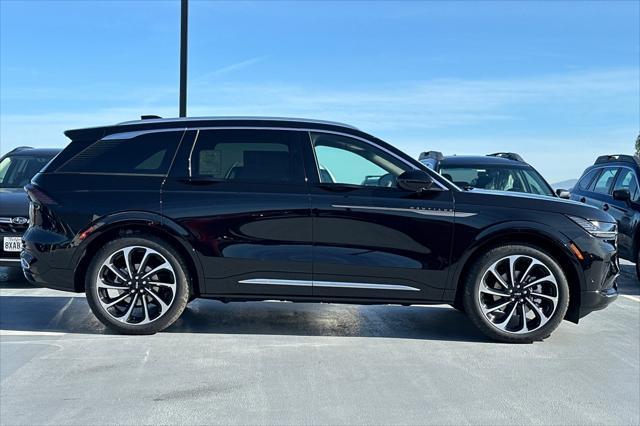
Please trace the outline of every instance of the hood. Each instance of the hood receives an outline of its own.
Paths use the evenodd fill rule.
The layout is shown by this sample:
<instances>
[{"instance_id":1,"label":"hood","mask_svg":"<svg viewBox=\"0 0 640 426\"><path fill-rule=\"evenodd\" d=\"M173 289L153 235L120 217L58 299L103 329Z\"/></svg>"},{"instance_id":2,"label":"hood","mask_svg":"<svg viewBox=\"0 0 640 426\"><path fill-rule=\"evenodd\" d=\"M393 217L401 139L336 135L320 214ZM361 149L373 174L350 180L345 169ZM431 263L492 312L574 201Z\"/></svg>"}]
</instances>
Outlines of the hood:
<instances>
[{"instance_id":1,"label":"hood","mask_svg":"<svg viewBox=\"0 0 640 426\"><path fill-rule=\"evenodd\" d=\"M29 201L26 192L21 188L0 188L0 217L28 217L29 205Z\"/></svg>"},{"instance_id":2,"label":"hood","mask_svg":"<svg viewBox=\"0 0 640 426\"><path fill-rule=\"evenodd\" d=\"M560 213L562 214L576 216L591 220L614 223L615 219L607 213L592 206L572 200L568 200L555 197L525 193L487 190L475 189L456 192L455 194L456 202L479 205L486 205L509 208L535 210Z\"/></svg>"}]
</instances>

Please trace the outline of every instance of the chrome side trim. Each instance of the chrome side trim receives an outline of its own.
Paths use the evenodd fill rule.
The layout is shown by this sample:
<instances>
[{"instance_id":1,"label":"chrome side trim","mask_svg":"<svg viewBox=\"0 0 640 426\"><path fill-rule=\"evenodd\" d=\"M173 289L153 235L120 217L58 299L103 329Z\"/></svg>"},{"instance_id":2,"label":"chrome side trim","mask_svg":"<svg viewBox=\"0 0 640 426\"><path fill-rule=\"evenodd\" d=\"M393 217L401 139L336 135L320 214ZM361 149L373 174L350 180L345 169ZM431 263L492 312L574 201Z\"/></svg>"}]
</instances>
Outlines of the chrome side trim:
<instances>
[{"instance_id":1,"label":"chrome side trim","mask_svg":"<svg viewBox=\"0 0 640 426\"><path fill-rule=\"evenodd\" d=\"M250 279L239 281L239 283L244 284L274 285L295 286L302 286L309 287L313 285L313 281L297 280L276 279L260 278Z\"/></svg>"},{"instance_id":2,"label":"chrome side trim","mask_svg":"<svg viewBox=\"0 0 640 426\"><path fill-rule=\"evenodd\" d=\"M365 210L386 211L412 213L427 216L450 217L458 217L462 218L475 216L478 213L462 212L457 212L453 210L437 210L422 208L398 208L388 207L366 206L342 205L332 205L333 208L339 208Z\"/></svg>"},{"instance_id":3,"label":"chrome side trim","mask_svg":"<svg viewBox=\"0 0 640 426\"><path fill-rule=\"evenodd\" d=\"M20 259L10 258L0 258L0 261L5 262L20 262Z\"/></svg>"},{"instance_id":4,"label":"chrome side trim","mask_svg":"<svg viewBox=\"0 0 640 426\"><path fill-rule=\"evenodd\" d=\"M404 285L386 284L362 283L339 282L323 281L313 281L313 287L351 288L368 289L383 290L390 290L413 291L420 291L420 289L413 287Z\"/></svg>"},{"instance_id":5,"label":"chrome side trim","mask_svg":"<svg viewBox=\"0 0 640 426\"><path fill-rule=\"evenodd\" d=\"M364 283L341 282L327 281L290 280L282 279L257 278L238 281L241 284L278 285L290 286L317 287L346 288L372 289L379 290L390 290L413 291L419 291L421 289L404 285L386 284Z\"/></svg>"}]
</instances>

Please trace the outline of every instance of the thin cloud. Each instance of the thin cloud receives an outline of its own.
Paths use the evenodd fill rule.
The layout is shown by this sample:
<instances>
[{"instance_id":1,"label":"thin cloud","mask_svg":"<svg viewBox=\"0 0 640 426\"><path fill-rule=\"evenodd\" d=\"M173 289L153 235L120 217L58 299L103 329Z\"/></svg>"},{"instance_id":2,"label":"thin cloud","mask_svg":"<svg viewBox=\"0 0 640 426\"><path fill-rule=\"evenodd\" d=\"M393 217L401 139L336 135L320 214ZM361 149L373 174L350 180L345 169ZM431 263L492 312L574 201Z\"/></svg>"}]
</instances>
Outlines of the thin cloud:
<instances>
[{"instance_id":1,"label":"thin cloud","mask_svg":"<svg viewBox=\"0 0 640 426\"><path fill-rule=\"evenodd\" d=\"M238 70L246 68L256 64L265 60L269 56L259 56L252 58L228 65L212 71L208 72L196 77L194 77L193 82L194 84L198 84L206 82L214 78L220 77Z\"/></svg>"}]
</instances>

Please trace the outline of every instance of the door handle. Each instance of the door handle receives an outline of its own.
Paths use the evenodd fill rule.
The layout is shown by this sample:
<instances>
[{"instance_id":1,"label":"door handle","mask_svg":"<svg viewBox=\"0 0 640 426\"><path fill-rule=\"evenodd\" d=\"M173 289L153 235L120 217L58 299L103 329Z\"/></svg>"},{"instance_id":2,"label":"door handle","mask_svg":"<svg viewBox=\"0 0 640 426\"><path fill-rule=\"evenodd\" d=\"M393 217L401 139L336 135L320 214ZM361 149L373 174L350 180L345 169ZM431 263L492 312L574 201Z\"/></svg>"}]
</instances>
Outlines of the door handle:
<instances>
[{"instance_id":1,"label":"door handle","mask_svg":"<svg viewBox=\"0 0 640 426\"><path fill-rule=\"evenodd\" d=\"M609 210L610 207L609 204L605 203L604 205L603 203L603 210L605 211Z\"/></svg>"}]
</instances>

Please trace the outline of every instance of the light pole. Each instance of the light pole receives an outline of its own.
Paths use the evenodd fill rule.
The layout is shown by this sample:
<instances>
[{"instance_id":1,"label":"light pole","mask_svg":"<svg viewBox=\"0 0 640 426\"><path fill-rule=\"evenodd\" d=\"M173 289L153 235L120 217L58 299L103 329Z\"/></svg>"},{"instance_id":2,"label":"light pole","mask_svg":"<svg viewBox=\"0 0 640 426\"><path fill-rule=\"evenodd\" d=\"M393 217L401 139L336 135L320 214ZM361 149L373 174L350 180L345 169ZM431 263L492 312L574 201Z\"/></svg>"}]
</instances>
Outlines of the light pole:
<instances>
[{"instance_id":1,"label":"light pole","mask_svg":"<svg viewBox=\"0 0 640 426\"><path fill-rule=\"evenodd\" d=\"M180 47L180 71L179 116L182 117L186 117L187 111L186 103L187 101L187 49L188 45L187 41L188 33L188 0L181 0L181 24Z\"/></svg>"}]
</instances>

